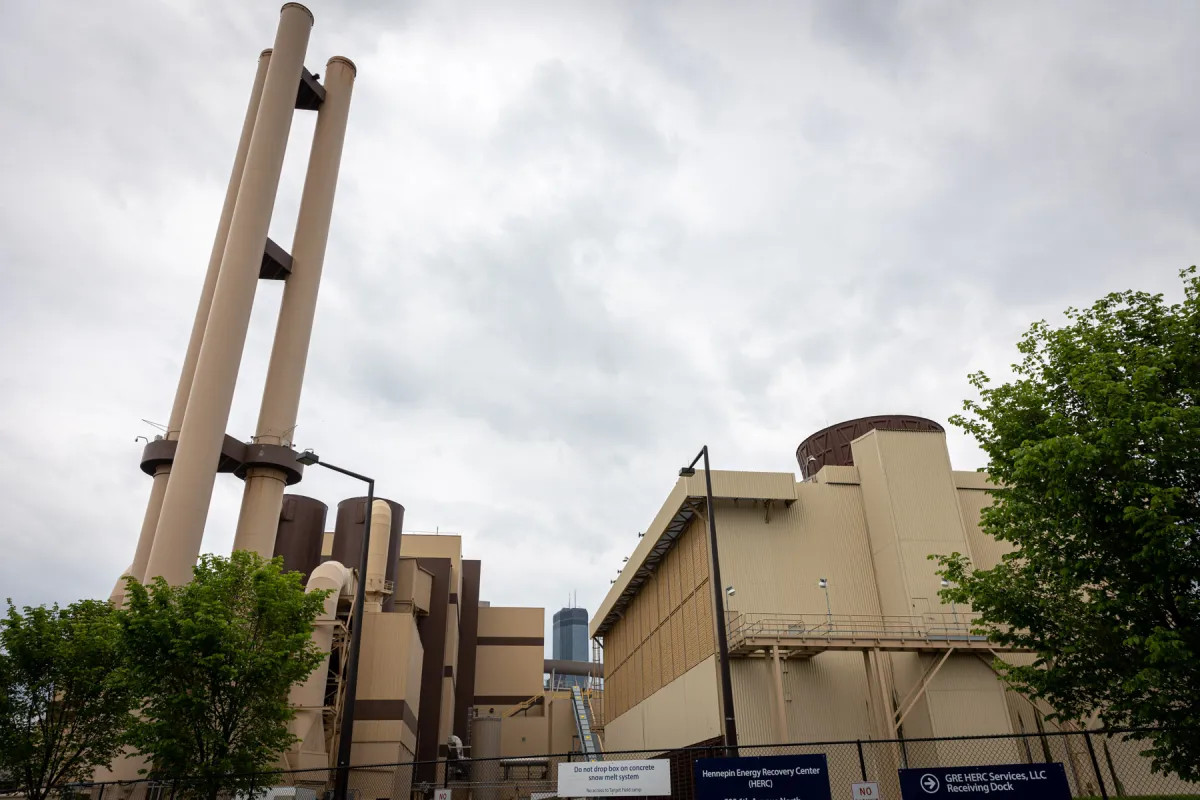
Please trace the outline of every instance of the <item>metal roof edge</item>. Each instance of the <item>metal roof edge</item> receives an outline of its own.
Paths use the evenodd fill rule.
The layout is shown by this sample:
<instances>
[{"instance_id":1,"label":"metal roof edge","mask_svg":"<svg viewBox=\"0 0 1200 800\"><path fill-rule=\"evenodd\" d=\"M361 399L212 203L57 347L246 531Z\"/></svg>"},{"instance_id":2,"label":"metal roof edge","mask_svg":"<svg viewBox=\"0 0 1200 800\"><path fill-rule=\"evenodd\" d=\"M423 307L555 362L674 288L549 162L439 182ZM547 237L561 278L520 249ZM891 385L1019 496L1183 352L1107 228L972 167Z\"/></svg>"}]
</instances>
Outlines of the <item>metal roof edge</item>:
<instances>
[{"instance_id":1,"label":"metal roof edge","mask_svg":"<svg viewBox=\"0 0 1200 800\"><path fill-rule=\"evenodd\" d=\"M618 619L631 598L655 570L660 560L690 523L695 514L688 501L705 498L705 477L703 469L693 475L679 478L608 592L589 623L589 637L601 636ZM752 499L782 502L789 505L796 500L796 483L794 474L788 473L712 470L714 499Z\"/></svg>"}]
</instances>

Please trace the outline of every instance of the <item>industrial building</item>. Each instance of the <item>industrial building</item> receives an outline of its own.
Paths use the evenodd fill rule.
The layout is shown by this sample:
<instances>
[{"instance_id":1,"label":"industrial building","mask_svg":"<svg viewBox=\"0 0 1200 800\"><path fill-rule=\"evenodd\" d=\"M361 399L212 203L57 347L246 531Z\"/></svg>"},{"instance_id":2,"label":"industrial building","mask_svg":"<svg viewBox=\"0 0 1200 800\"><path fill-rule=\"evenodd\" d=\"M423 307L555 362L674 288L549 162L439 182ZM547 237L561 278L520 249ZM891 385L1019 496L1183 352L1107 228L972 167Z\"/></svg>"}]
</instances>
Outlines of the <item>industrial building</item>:
<instances>
[{"instance_id":1,"label":"industrial building","mask_svg":"<svg viewBox=\"0 0 1200 800\"><path fill-rule=\"evenodd\" d=\"M970 609L943 604L938 595L943 585L931 556L961 551L980 569L997 564L1007 547L980 530L980 511L992 501L987 474L953 469L941 425L918 417L893 415L852 420L810 435L796 450L801 479L790 473L711 470L712 491L726 635L736 741L739 745L1028 733L1057 729L1031 701L1005 688L991 667L993 658L1022 659L1032 655L1005 651L970 633ZM679 477L594 616L590 633L603 642L605 669L603 728L606 750L641 749L662 752L720 742L725 733L704 471ZM968 757L998 764L1045 760L1085 763L1089 754L1062 751L1084 743L1047 742L1044 751L1030 751L1016 738L990 740L974 746L969 756L952 741L923 742L925 763L953 765ZM1149 762L1136 756L1137 745L1115 743L1129 763L1148 773Z\"/></svg>"},{"instance_id":2,"label":"industrial building","mask_svg":"<svg viewBox=\"0 0 1200 800\"><path fill-rule=\"evenodd\" d=\"M566 609L555 617L555 659L544 659L544 609L493 606L480 598L481 562L464 558L460 536L402 534L404 507L387 499L352 498L338 503L331 531L324 503L284 491L304 478L293 440L356 68L346 57L330 58L323 82L303 66L313 15L298 2L284 4L274 46L261 54L166 433L145 445L140 467L153 481L134 555L110 598L122 604L125 577L186 582L198 557L215 480L223 473L245 482L233 548L282 557L286 568L301 572L309 590L331 589L313 639L328 659L291 693L297 744L282 757L281 768L313 769L313 784L324 782L342 731L350 732L349 764L419 763L411 769L354 769L362 796L396 799L449 778L438 758L512 759L549 768L545 754L579 751L598 759L591 722L603 721L605 749L662 752L718 740L732 715L742 744L1038 731L1047 725L1042 709L1003 689L988 663L995 648L969 633L970 610L943 606L931 556L960 550L982 568L996 563L1005 549L979 530L979 513L991 498L986 474L952 470L942 428L927 419L896 416L855 420L814 434L797 451L802 474L716 471L680 477L591 622L590 637L603 644L605 665L586 655L586 610ZM258 281L285 281L258 423L247 442L226 430ZM317 119L291 252L267 238L294 111L316 111ZM712 481L722 585L712 585L705 482ZM603 720L594 720L600 695L595 680L556 684L556 676L595 677L604 670ZM1020 760L1015 743L997 740L993 761ZM355 634L361 635L357 681L347 678ZM105 777L132 778L140 765L126 759ZM717 659L718 630L727 635L729 658ZM720 707L726 667L733 709ZM366 564L360 565L363 535L370 533ZM716 596L728 601L724 615L714 613Z\"/></svg>"},{"instance_id":3,"label":"industrial building","mask_svg":"<svg viewBox=\"0 0 1200 800\"><path fill-rule=\"evenodd\" d=\"M401 534L403 509L397 502L374 500L361 657L354 714L353 764L389 764L467 756L478 758L521 757L578 750L579 739L571 692L546 691L542 674L555 666L544 657L544 608L494 606L480 598L481 561L463 558L460 535ZM355 576L342 564L354 562L361 546L367 498L352 498L339 503L333 530L325 532L326 506L312 498L285 494L275 547L286 569L302 572L309 587L336 589L318 626L331 659L292 694L299 712L292 728L301 741L284 757L285 769L327 768L335 739L333 728L341 718L346 627ZM412 781L427 782L441 778L434 763L424 763L411 774ZM377 791L380 784L365 770L356 770L355 778ZM378 771L408 781L409 773L384 767Z\"/></svg>"},{"instance_id":4,"label":"industrial building","mask_svg":"<svg viewBox=\"0 0 1200 800\"><path fill-rule=\"evenodd\" d=\"M323 82L303 65L314 16L302 4L283 4L274 45L261 53L166 432L145 445L140 467L152 480L144 520L129 567L117 581L110 600L120 606L127 576L146 583L159 576L176 585L190 580L199 553L215 480L224 473L245 483L233 548L283 558L285 568L301 572L308 590L331 590L313 640L328 657L306 682L293 688L295 746L282 757L281 768L319 770L309 776L318 784L334 764L379 764L443 758L523 756L591 747L588 700L581 691L546 691L546 672L586 675L597 670L588 664L555 665L544 658L544 609L493 606L478 597L483 564L464 558L459 535L402 535L404 507L387 499L354 498L339 502L332 530L326 530L327 506L314 498L285 493L318 458L300 458L293 441L356 69L351 60L337 55L328 61ZM262 279L285 282L257 427L247 441L226 432L257 285ZM317 118L291 251L267 238L294 112L315 110ZM407 783L428 783L438 777L431 763L404 772L395 769L390 793L371 783L372 797L408 797ZM133 778L142 764L127 757L97 777ZM362 612L357 679L352 682L355 615ZM366 565L361 564L363 535L370 530ZM354 782L370 780L366 770L355 770ZM352 737L339 749L342 730Z\"/></svg>"}]
</instances>

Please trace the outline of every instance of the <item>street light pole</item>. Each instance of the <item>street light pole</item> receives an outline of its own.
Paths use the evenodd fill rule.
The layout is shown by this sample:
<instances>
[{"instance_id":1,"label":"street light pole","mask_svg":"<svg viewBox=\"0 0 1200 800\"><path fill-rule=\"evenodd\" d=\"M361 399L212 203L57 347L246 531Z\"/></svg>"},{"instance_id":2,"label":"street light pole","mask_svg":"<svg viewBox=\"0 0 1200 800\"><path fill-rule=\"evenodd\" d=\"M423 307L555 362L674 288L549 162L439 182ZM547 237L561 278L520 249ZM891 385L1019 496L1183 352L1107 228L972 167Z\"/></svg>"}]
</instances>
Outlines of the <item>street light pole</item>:
<instances>
[{"instance_id":1,"label":"street light pole","mask_svg":"<svg viewBox=\"0 0 1200 800\"><path fill-rule=\"evenodd\" d=\"M703 459L706 489L706 513L708 518L710 581L713 599L718 664L720 673L723 721L723 739L727 758L736 756L738 744L733 698L722 583L720 573L717 536L715 521L715 506L712 493L711 472L708 447L704 445L698 454L687 467L680 470L680 477L689 477L695 474L695 465Z\"/></svg>"},{"instance_id":2,"label":"street light pole","mask_svg":"<svg viewBox=\"0 0 1200 800\"><path fill-rule=\"evenodd\" d=\"M829 595L828 582L826 578L822 577L819 579L818 586L824 591L827 608L827 624L830 631L832 631L832 615Z\"/></svg>"},{"instance_id":3,"label":"street light pole","mask_svg":"<svg viewBox=\"0 0 1200 800\"><path fill-rule=\"evenodd\" d=\"M357 689L357 682L361 641L363 610L365 603L365 581L367 570L375 483L374 479L322 461L313 451L307 450L297 456L298 462L308 465L317 464L331 470L367 483L368 489L363 531L350 633L350 640L344 679L345 687L340 724L333 800L346 800L347 796Z\"/></svg>"}]
</instances>

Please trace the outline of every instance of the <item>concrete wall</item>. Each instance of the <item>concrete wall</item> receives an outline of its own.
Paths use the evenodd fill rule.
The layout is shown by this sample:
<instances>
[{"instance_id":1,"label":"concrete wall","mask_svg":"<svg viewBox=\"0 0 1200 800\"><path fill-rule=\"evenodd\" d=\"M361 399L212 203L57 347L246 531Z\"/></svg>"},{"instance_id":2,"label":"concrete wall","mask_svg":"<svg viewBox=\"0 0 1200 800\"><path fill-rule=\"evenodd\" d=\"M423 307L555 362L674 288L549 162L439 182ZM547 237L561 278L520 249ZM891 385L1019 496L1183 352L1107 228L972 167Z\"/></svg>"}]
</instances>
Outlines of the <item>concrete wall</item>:
<instances>
[{"instance_id":1,"label":"concrete wall","mask_svg":"<svg viewBox=\"0 0 1200 800\"><path fill-rule=\"evenodd\" d=\"M479 608L476 666L474 691L476 708L485 713L488 708L497 708L497 714L503 708L518 704L531 697L542 693L542 684L544 653L544 609L488 606Z\"/></svg>"}]
</instances>

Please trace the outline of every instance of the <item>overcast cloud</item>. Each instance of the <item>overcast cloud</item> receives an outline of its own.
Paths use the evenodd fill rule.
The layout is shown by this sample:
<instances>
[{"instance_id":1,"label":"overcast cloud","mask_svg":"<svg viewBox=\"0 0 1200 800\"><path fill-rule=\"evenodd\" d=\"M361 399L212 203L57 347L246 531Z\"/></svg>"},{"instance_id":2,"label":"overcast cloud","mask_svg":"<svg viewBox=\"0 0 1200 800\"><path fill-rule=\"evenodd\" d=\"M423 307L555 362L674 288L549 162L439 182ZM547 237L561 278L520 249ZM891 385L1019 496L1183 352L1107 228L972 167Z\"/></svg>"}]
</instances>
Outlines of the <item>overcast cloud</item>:
<instances>
[{"instance_id":1,"label":"overcast cloud","mask_svg":"<svg viewBox=\"0 0 1200 800\"><path fill-rule=\"evenodd\" d=\"M674 481L677 468L707 441L719 468L795 471L794 447L819 427L868 413L911 412L945 422L969 393L968 372L1004 373L1029 322L1125 287L1178 294L1177 270L1196 261L1200 242L1200 76L1194 55L1200 5L1189 3L828 3L310 3L317 18L306 64L318 73L332 54L351 56L359 70L296 440L332 461L377 476L380 493L405 504L407 530L462 532L466 556L484 559L483 595L495 603L560 607L573 589L592 611ZM16 1L0 10L0 343L0 594L25 604L106 595L131 558L151 482L137 468L145 419L166 422L259 50L272 43L279 2ZM256 419L281 287L261 283L228 431L247 439ZM298 111L271 236L290 244L314 116ZM219 476L204 549L229 552L242 483ZM312 469L298 489L333 505L360 487ZM983 466L973 443L951 430L951 455L959 469Z\"/></svg>"}]
</instances>

